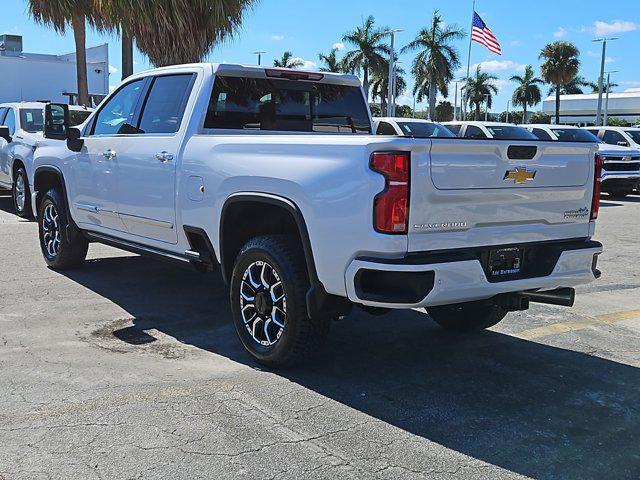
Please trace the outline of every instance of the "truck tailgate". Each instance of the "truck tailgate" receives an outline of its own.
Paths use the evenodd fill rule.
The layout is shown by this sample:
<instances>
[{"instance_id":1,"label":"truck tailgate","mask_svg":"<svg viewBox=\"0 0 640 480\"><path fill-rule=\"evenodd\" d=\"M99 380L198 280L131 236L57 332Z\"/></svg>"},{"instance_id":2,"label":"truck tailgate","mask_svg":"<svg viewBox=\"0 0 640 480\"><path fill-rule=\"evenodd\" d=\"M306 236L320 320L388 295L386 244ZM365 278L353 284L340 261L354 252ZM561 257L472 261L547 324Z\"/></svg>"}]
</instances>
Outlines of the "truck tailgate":
<instances>
[{"instance_id":1,"label":"truck tailgate","mask_svg":"<svg viewBox=\"0 0 640 480\"><path fill-rule=\"evenodd\" d=\"M425 251L491 245L500 245L585 237L589 236L589 221L593 184L595 144L562 142L448 139L433 139L428 158L419 156L412 161L409 231L409 251Z\"/></svg>"}]
</instances>

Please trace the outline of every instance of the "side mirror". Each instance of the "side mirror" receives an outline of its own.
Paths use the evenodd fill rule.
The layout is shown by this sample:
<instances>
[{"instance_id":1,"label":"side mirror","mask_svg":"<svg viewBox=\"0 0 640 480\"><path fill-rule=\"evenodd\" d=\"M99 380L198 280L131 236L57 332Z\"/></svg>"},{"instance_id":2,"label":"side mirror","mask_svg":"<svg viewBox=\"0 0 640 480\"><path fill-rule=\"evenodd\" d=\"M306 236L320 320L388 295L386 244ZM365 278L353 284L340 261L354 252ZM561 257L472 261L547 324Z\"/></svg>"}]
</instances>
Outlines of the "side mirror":
<instances>
[{"instance_id":1,"label":"side mirror","mask_svg":"<svg viewBox=\"0 0 640 480\"><path fill-rule=\"evenodd\" d=\"M64 104L54 104L53 103L45 105L45 118L44 137L50 139L63 140L67 140L67 132L69 124L69 117L68 106Z\"/></svg>"},{"instance_id":2,"label":"side mirror","mask_svg":"<svg viewBox=\"0 0 640 480\"><path fill-rule=\"evenodd\" d=\"M629 143L626 141L618 141L617 144L618 146L622 146L627 147L629 146Z\"/></svg>"},{"instance_id":3,"label":"side mirror","mask_svg":"<svg viewBox=\"0 0 640 480\"><path fill-rule=\"evenodd\" d=\"M75 152L80 152L84 145L84 141L81 137L81 129L74 127L70 127L67 131L67 139L66 141L68 149Z\"/></svg>"},{"instance_id":4,"label":"side mirror","mask_svg":"<svg viewBox=\"0 0 640 480\"><path fill-rule=\"evenodd\" d=\"M9 127L7 126L0 126L0 138L4 138L7 142L7 143L11 143L12 142L12 138L10 134Z\"/></svg>"}]
</instances>

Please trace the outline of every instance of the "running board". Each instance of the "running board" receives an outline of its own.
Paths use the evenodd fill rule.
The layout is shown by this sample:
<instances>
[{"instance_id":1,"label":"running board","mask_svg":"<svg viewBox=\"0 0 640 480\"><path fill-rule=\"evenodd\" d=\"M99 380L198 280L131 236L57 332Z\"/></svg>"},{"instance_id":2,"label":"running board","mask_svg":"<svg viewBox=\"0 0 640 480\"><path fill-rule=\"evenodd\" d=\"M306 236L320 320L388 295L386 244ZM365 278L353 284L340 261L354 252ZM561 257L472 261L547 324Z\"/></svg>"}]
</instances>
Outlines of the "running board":
<instances>
[{"instance_id":1,"label":"running board","mask_svg":"<svg viewBox=\"0 0 640 480\"><path fill-rule=\"evenodd\" d=\"M147 246L99 233L84 231L82 232L89 241L101 243L134 253L142 255L150 255L159 257L170 260L178 261L182 263L191 263L194 259L171 252Z\"/></svg>"}]
</instances>

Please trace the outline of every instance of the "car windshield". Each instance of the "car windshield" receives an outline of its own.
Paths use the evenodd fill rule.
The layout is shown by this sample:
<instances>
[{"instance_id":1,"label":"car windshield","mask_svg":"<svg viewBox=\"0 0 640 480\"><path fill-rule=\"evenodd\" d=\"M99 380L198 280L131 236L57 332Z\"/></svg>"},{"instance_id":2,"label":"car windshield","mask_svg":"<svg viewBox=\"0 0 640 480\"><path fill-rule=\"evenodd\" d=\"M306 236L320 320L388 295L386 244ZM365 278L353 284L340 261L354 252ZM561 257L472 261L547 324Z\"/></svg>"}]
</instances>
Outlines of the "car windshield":
<instances>
[{"instance_id":1,"label":"car windshield","mask_svg":"<svg viewBox=\"0 0 640 480\"><path fill-rule=\"evenodd\" d=\"M489 131L493 138L498 139L507 139L511 140L522 139L538 140L538 138L526 129L519 127L515 126L491 125L493 126L485 125L485 128Z\"/></svg>"},{"instance_id":2,"label":"car windshield","mask_svg":"<svg viewBox=\"0 0 640 480\"><path fill-rule=\"evenodd\" d=\"M594 135L590 132L586 130L576 128L572 129L566 128L551 128L552 132L557 136L559 141L589 142L600 143L600 140Z\"/></svg>"},{"instance_id":3,"label":"car windshield","mask_svg":"<svg viewBox=\"0 0 640 480\"><path fill-rule=\"evenodd\" d=\"M31 133L42 132L44 129L44 109L26 109L22 108L24 109L20 109L20 125L23 130Z\"/></svg>"},{"instance_id":4,"label":"car windshield","mask_svg":"<svg viewBox=\"0 0 640 480\"><path fill-rule=\"evenodd\" d=\"M631 137L636 144L640 144L640 130L626 130L625 133Z\"/></svg>"},{"instance_id":5,"label":"car windshield","mask_svg":"<svg viewBox=\"0 0 640 480\"><path fill-rule=\"evenodd\" d=\"M82 124L88 118L92 111L84 110L69 110L69 126L76 126Z\"/></svg>"},{"instance_id":6,"label":"car windshield","mask_svg":"<svg viewBox=\"0 0 640 480\"><path fill-rule=\"evenodd\" d=\"M426 122L404 121L398 121L397 123L404 135L408 136L427 137L455 137L448 129L441 125L436 123Z\"/></svg>"}]
</instances>

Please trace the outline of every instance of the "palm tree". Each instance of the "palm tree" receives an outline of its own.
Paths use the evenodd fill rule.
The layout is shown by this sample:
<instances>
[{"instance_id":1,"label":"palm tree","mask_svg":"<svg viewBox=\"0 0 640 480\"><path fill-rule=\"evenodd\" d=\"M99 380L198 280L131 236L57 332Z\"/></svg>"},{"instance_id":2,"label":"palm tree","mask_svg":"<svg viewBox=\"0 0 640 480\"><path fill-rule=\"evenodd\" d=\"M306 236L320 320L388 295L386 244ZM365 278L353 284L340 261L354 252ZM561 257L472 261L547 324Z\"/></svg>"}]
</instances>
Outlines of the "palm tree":
<instances>
[{"instance_id":1,"label":"palm tree","mask_svg":"<svg viewBox=\"0 0 640 480\"><path fill-rule=\"evenodd\" d=\"M486 108L491 108L493 94L497 94L498 90L496 86L493 82L499 79L496 76L482 71L480 65L476 69L475 75L468 79L467 88L467 98L470 105L475 106L475 120L479 119L481 111L481 104L486 102Z\"/></svg>"},{"instance_id":2,"label":"palm tree","mask_svg":"<svg viewBox=\"0 0 640 480\"><path fill-rule=\"evenodd\" d=\"M57 33L64 34L68 28L73 29L75 44L78 104L90 107L87 77L86 52L86 20L92 21L95 13L95 3L90 0L29 0L29 11L34 20L38 23L53 27Z\"/></svg>"},{"instance_id":3,"label":"palm tree","mask_svg":"<svg viewBox=\"0 0 640 480\"><path fill-rule=\"evenodd\" d=\"M527 112L527 107L537 105L541 100L541 92L538 85L544 82L543 80L535 76L532 66L527 65L523 76L519 75L515 75L510 78L510 80L519 83L513 94L512 101L514 106L521 105L523 108L523 120L526 124Z\"/></svg>"},{"instance_id":4,"label":"palm tree","mask_svg":"<svg viewBox=\"0 0 640 480\"><path fill-rule=\"evenodd\" d=\"M598 90L598 84L591 82L587 80L582 76L576 75L564 85L560 87L560 95L583 94L584 92L584 88L589 88L597 92ZM554 94L557 86L553 85L549 88L548 95Z\"/></svg>"},{"instance_id":5,"label":"palm tree","mask_svg":"<svg viewBox=\"0 0 640 480\"><path fill-rule=\"evenodd\" d=\"M319 71L328 72L341 73L347 70L345 67L343 60L339 59L337 55L339 49L333 48L329 54L324 54L320 53L318 57L320 61L323 64Z\"/></svg>"},{"instance_id":6,"label":"palm tree","mask_svg":"<svg viewBox=\"0 0 640 480\"><path fill-rule=\"evenodd\" d=\"M388 81L389 77L388 72L388 61L387 60L385 65L379 70L372 72L371 81L371 88L372 98L380 98L381 111L384 112L388 101ZM396 64L395 71L395 89L394 96L401 95L406 89L407 85L404 76L406 73L404 69Z\"/></svg>"},{"instance_id":7,"label":"palm tree","mask_svg":"<svg viewBox=\"0 0 640 480\"><path fill-rule=\"evenodd\" d=\"M448 83L453 79L454 71L460 64L458 52L450 43L465 37L465 32L454 25L445 26L439 12L435 11L430 26L419 31L415 39L403 48L402 52L419 50L414 60L412 72L416 78L416 87L415 92L423 97L425 93L429 100L429 119L434 120L437 91L446 92Z\"/></svg>"},{"instance_id":8,"label":"palm tree","mask_svg":"<svg viewBox=\"0 0 640 480\"><path fill-rule=\"evenodd\" d=\"M304 62L300 58L294 57L290 51L286 51L280 59L276 59L273 63L274 67L286 68L293 69L303 66Z\"/></svg>"},{"instance_id":9,"label":"palm tree","mask_svg":"<svg viewBox=\"0 0 640 480\"><path fill-rule=\"evenodd\" d=\"M363 23L363 25L348 33L343 36L343 41L355 47L354 49L346 53L344 57L345 64L351 72L362 72L363 78L363 87L367 101L369 96L369 77L372 71L379 71L384 68L385 62L390 54L390 48L382 41L389 34L387 28L375 28L375 20L373 16L369 16Z\"/></svg>"},{"instance_id":10,"label":"palm tree","mask_svg":"<svg viewBox=\"0 0 640 480\"><path fill-rule=\"evenodd\" d=\"M555 113L556 123L559 124L560 120L560 102L561 88L569 83L573 78L577 76L580 64L579 58L579 49L573 44L566 41L558 41L546 45L540 53L539 58L544 60L541 69L542 76L547 83L552 83L555 87Z\"/></svg>"},{"instance_id":11,"label":"palm tree","mask_svg":"<svg viewBox=\"0 0 640 480\"><path fill-rule=\"evenodd\" d=\"M134 39L139 50L147 55L152 63L157 66L199 62L206 56L214 45L231 36L241 24L245 11L257 0L223 0L214 2L207 0L163 0L162 2L150 0L93 0L99 6L100 18L96 19L98 27L113 31L123 31L128 36ZM43 3L50 0L39 0Z\"/></svg>"}]
</instances>

